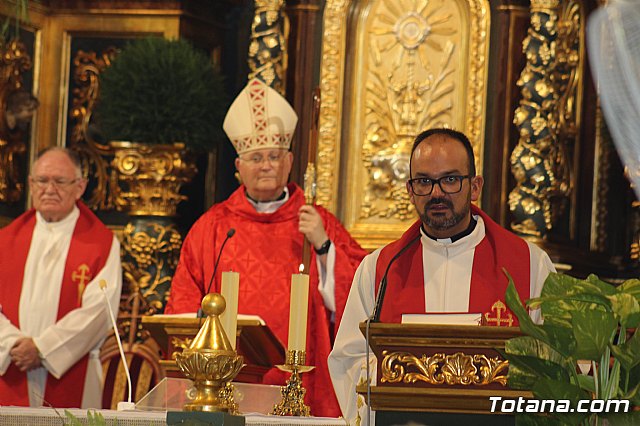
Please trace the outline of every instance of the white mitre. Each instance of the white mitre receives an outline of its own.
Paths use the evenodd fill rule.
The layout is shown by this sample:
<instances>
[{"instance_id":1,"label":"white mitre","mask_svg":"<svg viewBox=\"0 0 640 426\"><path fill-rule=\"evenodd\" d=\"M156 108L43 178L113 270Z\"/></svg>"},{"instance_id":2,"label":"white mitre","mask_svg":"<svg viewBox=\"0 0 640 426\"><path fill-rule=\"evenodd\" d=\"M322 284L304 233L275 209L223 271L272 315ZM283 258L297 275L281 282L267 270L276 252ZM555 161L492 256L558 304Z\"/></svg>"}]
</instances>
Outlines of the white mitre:
<instances>
[{"instance_id":1,"label":"white mitre","mask_svg":"<svg viewBox=\"0 0 640 426\"><path fill-rule=\"evenodd\" d=\"M228 111L222 127L239 155L259 149L289 149L298 118L295 112L288 102L275 90L258 79L252 79L234 101Z\"/></svg>"}]
</instances>

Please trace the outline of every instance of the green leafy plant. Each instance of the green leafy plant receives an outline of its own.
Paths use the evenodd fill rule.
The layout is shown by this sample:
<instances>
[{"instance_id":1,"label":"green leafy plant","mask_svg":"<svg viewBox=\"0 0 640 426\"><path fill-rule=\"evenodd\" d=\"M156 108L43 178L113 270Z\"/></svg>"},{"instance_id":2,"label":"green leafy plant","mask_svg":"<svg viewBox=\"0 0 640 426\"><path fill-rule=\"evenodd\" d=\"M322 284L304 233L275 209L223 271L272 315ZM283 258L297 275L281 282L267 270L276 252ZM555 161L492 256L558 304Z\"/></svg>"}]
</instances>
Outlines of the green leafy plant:
<instances>
[{"instance_id":1,"label":"green leafy plant","mask_svg":"<svg viewBox=\"0 0 640 426\"><path fill-rule=\"evenodd\" d=\"M631 408L640 405L640 334L637 330L640 322L640 279L629 280L616 287L592 275L583 280L564 275L552 273L546 280L540 297L528 301L527 305L532 309L541 308L544 324L538 325L531 320L519 297L511 278L506 295L506 303L518 318L521 331L526 335L509 340L505 347L505 355L509 362L508 384L511 388L531 390L536 399L570 400L573 408L579 399L609 400L616 399L629 400ZM636 411L622 415L604 414L599 417L585 413L576 412L543 416L519 416L518 424L556 425L599 424L605 417L610 424L640 424L640 412ZM578 361L587 362L591 369L591 374L581 374L577 366Z\"/></svg>"},{"instance_id":2,"label":"green leafy plant","mask_svg":"<svg viewBox=\"0 0 640 426\"><path fill-rule=\"evenodd\" d=\"M87 426L85 425L94 426L105 426L108 424L102 414L96 411L89 410L88 409L86 423L76 417L69 411L65 409L65 415L69 423L67 424L74 426ZM113 424L117 424L117 421Z\"/></svg>"},{"instance_id":3,"label":"green leafy plant","mask_svg":"<svg viewBox=\"0 0 640 426\"><path fill-rule=\"evenodd\" d=\"M184 40L170 40L156 37L135 40L127 44L109 66L100 75L100 93L95 117L98 125L107 139L153 144L166 144L181 142L191 148L209 150L222 139L222 122L227 106L222 78L205 54Z\"/></svg>"}]
</instances>

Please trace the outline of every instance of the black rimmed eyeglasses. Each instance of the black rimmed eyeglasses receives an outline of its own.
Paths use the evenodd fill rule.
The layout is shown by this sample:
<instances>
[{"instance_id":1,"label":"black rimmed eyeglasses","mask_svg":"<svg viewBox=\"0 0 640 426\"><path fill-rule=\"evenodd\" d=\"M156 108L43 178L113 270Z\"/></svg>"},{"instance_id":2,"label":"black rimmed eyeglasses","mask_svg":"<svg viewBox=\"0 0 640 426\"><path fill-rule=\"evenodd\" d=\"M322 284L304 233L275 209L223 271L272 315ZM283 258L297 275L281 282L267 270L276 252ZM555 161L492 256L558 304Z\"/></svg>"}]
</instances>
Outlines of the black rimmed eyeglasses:
<instances>
[{"instance_id":1,"label":"black rimmed eyeglasses","mask_svg":"<svg viewBox=\"0 0 640 426\"><path fill-rule=\"evenodd\" d=\"M435 179L423 177L409 179L408 182L414 195L423 196L430 195L432 192L435 185L438 184L443 193L451 194L461 192L463 179L472 177L469 175L450 175Z\"/></svg>"}]
</instances>

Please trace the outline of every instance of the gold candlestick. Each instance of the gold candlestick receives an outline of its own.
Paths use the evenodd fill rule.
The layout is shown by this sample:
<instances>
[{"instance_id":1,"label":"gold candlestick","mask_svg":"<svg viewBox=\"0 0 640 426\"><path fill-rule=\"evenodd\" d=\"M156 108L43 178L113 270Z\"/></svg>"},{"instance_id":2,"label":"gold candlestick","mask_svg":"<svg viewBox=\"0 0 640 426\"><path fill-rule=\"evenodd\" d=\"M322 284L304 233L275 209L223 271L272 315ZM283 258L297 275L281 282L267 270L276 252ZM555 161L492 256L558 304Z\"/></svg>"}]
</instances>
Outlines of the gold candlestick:
<instances>
[{"instance_id":1,"label":"gold candlestick","mask_svg":"<svg viewBox=\"0 0 640 426\"><path fill-rule=\"evenodd\" d=\"M291 375L285 386L281 387L282 400L274 406L271 414L275 415L306 416L310 416L310 407L304 404L304 398L306 391L302 383L300 374L313 370L315 366L306 366L306 351L302 350L288 350L285 365L276 365L280 370L290 372Z\"/></svg>"}]
</instances>

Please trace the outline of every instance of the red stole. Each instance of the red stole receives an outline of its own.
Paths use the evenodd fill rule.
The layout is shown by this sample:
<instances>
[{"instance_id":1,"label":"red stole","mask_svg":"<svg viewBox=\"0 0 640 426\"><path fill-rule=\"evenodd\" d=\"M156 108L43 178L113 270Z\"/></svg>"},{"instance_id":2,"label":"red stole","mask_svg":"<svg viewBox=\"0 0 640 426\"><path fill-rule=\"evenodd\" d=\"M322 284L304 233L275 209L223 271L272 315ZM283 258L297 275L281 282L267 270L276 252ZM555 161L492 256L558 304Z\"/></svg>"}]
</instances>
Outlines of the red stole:
<instances>
[{"instance_id":1,"label":"red stole","mask_svg":"<svg viewBox=\"0 0 640 426\"><path fill-rule=\"evenodd\" d=\"M113 235L85 205L79 202L80 215L75 226L65 265L56 320L63 318L66 314L80 306L82 292L81 281L86 285L104 266L108 257L113 239ZM26 262L36 221L35 210L31 209L16 219L9 225L0 231L0 246L3 247L0 258L0 302L4 315L19 329L19 304ZM59 380L48 374L44 400L56 408L80 407L82 401L88 358L88 354L75 363ZM0 405L29 406L27 376L12 363L4 375L0 377Z\"/></svg>"},{"instance_id":2,"label":"red stole","mask_svg":"<svg viewBox=\"0 0 640 426\"><path fill-rule=\"evenodd\" d=\"M526 300L530 298L530 256L528 246L524 240L498 225L478 208L472 205L472 214L480 215L484 222L486 234L482 241L475 248L470 289L469 312L485 313L490 312L493 304L497 301L504 301L508 280L501 268L505 268L511 275L521 299ZM424 277L422 253L422 243L416 242L405 251L389 269L386 294L381 311L381 322L400 322L402 313L425 313ZM376 264L376 293L384 272L393 256L420 233L421 221L416 221L403 235L400 239L384 247L381 251ZM514 325L518 324L514 315Z\"/></svg>"}]
</instances>

